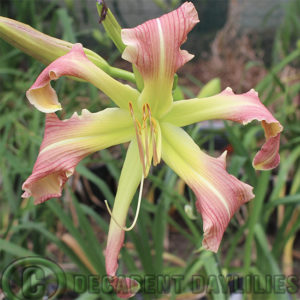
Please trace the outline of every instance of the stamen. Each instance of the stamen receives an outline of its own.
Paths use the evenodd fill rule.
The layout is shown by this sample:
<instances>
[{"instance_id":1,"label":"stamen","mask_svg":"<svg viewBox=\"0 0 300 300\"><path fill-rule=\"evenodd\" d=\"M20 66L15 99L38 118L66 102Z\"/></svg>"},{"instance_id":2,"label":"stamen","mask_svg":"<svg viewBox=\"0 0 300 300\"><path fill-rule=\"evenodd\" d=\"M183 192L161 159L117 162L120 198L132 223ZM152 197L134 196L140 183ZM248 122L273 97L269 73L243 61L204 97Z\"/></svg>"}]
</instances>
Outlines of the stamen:
<instances>
[{"instance_id":1,"label":"stamen","mask_svg":"<svg viewBox=\"0 0 300 300\"><path fill-rule=\"evenodd\" d=\"M142 125L135 117L132 104L133 103L129 102L129 106L131 115L133 119L135 128L137 141L138 145L140 158L142 165L143 169L144 177L147 177L147 172L148 174L150 168L152 159L153 159L153 164L156 165L159 163L160 159L157 148L158 146L159 138L157 128L158 125L156 119L152 118L151 109L148 103L145 103L142 108ZM152 147L152 149L149 148Z\"/></svg>"},{"instance_id":2,"label":"stamen","mask_svg":"<svg viewBox=\"0 0 300 300\"><path fill-rule=\"evenodd\" d=\"M157 147L156 136L155 131L156 123L155 119L152 118L151 113L150 107L148 103L145 105L147 106L150 122L150 127L152 139L153 153L153 163L155 167L159 162L158 160Z\"/></svg>"},{"instance_id":3,"label":"stamen","mask_svg":"<svg viewBox=\"0 0 300 300\"><path fill-rule=\"evenodd\" d=\"M142 173L142 178L141 180L139 192L139 196L138 201L137 208L134 220L131 226L129 227L127 227L121 226L113 215L111 210L110 208L107 200L104 200L106 206L109 213L111 217L114 221L118 227L125 231L131 231L134 227L137 221L140 209L143 188L144 178L143 174Z\"/></svg>"},{"instance_id":4,"label":"stamen","mask_svg":"<svg viewBox=\"0 0 300 300\"><path fill-rule=\"evenodd\" d=\"M148 117L146 113L145 103L143 106L143 127L145 130L145 144L146 152L147 166L151 165L150 164L149 146L148 135L148 128L147 121Z\"/></svg>"},{"instance_id":5,"label":"stamen","mask_svg":"<svg viewBox=\"0 0 300 300\"><path fill-rule=\"evenodd\" d=\"M134 113L133 109L132 102L129 102L129 104L130 112L133 118L136 119L134 117Z\"/></svg>"},{"instance_id":6,"label":"stamen","mask_svg":"<svg viewBox=\"0 0 300 300\"><path fill-rule=\"evenodd\" d=\"M141 131L142 129L140 124L136 118L135 118L133 109L132 104L133 103L129 102L129 106L132 117L134 121L135 131L136 131L136 135L139 151L139 153L143 169L143 173L145 177L146 175L146 168L144 155L144 151L142 142L141 137Z\"/></svg>"},{"instance_id":7,"label":"stamen","mask_svg":"<svg viewBox=\"0 0 300 300\"><path fill-rule=\"evenodd\" d=\"M153 163L155 167L158 163L157 145L156 141L155 128L155 124L154 122L156 121L152 120L150 121L154 121L153 123L151 122L152 123L150 124L154 124L154 126L152 125L151 128L153 139L152 143L153 145Z\"/></svg>"},{"instance_id":8,"label":"stamen","mask_svg":"<svg viewBox=\"0 0 300 300\"><path fill-rule=\"evenodd\" d=\"M143 108L143 125L145 121L146 121L148 117L146 113L146 108L144 107L146 107L144 103Z\"/></svg>"}]
</instances>

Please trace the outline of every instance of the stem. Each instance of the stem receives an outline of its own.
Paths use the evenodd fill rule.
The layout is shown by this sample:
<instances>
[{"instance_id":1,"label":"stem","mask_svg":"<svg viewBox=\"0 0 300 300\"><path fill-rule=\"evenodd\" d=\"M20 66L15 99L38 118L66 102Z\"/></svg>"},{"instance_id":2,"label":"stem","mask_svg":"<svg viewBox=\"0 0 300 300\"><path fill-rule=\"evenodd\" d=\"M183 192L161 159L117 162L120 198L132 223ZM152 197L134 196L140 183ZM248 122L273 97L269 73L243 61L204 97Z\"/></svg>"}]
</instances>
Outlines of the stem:
<instances>
[{"instance_id":1,"label":"stem","mask_svg":"<svg viewBox=\"0 0 300 300\"><path fill-rule=\"evenodd\" d=\"M123 79L133 83L136 83L135 77L133 73L125 70L114 67L110 67L107 71L108 72L106 73L115 78Z\"/></svg>"},{"instance_id":2,"label":"stem","mask_svg":"<svg viewBox=\"0 0 300 300\"><path fill-rule=\"evenodd\" d=\"M249 230L246 241L245 245L244 266L244 273L246 276L249 272L251 264L252 243L253 243L255 225L256 225L259 219L261 212L263 204L264 199L268 188L268 184L271 172L270 171L266 171L261 174L261 175L258 181L258 185L256 191L255 190L256 197L252 201L249 216Z\"/></svg>"}]
</instances>

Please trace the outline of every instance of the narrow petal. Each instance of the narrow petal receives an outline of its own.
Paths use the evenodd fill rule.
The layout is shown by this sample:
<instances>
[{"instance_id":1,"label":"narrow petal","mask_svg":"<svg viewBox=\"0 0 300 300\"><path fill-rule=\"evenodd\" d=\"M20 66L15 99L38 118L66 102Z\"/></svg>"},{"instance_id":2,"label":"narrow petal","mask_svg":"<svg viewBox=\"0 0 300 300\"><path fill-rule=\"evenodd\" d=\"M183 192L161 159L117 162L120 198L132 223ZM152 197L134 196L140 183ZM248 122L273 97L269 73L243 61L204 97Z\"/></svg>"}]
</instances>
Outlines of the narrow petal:
<instances>
[{"instance_id":1,"label":"narrow petal","mask_svg":"<svg viewBox=\"0 0 300 300\"><path fill-rule=\"evenodd\" d=\"M128 112L117 108L112 108L96 113L91 113L83 109L81 117L75 113L70 119L62 121L54 114L47 114L44 137L37 160L34 166L32 173L24 183L22 187L24 191L22 197L26 198L32 196L35 198L35 204L41 203L53 197L60 197L61 195L63 186L67 180L73 173L75 168L79 161L89 154L104 148L129 141L134 135L131 119Z\"/></svg>"},{"instance_id":2,"label":"narrow petal","mask_svg":"<svg viewBox=\"0 0 300 300\"><path fill-rule=\"evenodd\" d=\"M128 101L136 102L139 95L139 93L134 89L117 81L108 75L88 59L81 44L75 44L70 52L62 56L53 62L45 69L44 69L30 89L26 93L28 100L39 110L46 113L51 113L61 109L61 107L56 94L50 83L51 80L56 80L62 76L73 76L88 81L97 87L111 98L119 107L128 109Z\"/></svg>"},{"instance_id":3,"label":"narrow petal","mask_svg":"<svg viewBox=\"0 0 300 300\"><path fill-rule=\"evenodd\" d=\"M115 276L111 278L109 282L113 287L118 297L126 299L132 297L137 293L140 288L140 287L139 283L135 280L129 278L125 278Z\"/></svg>"},{"instance_id":4,"label":"narrow petal","mask_svg":"<svg viewBox=\"0 0 300 300\"><path fill-rule=\"evenodd\" d=\"M142 166L140 162L138 146L136 140L133 140L130 144L121 174L120 179L112 213L114 219L111 219L108 236L106 252L106 270L108 275L111 276L111 283L120 297L127 298L136 293L137 289L137 282L128 278L117 278L116 273L118 266L118 257L124 241L124 230L119 226L126 227L126 219L131 201L142 179Z\"/></svg>"},{"instance_id":5,"label":"narrow petal","mask_svg":"<svg viewBox=\"0 0 300 300\"><path fill-rule=\"evenodd\" d=\"M253 165L256 169L265 170L274 168L279 164L280 158L278 153L280 140L280 133L283 129L282 125L277 121L259 99L256 91L252 90L246 93L238 95L235 95L230 88L228 88L217 95L210 97L198 99L198 98L188 100L184 100L175 102L170 112L164 117L164 121L169 122L178 126L185 126L197 122L214 119L220 119L229 120L240 123L244 125L254 120L261 121L263 127L265 132L266 141L261 150L256 155L253 161Z\"/></svg>"},{"instance_id":6,"label":"narrow petal","mask_svg":"<svg viewBox=\"0 0 300 300\"><path fill-rule=\"evenodd\" d=\"M187 35L199 20L195 7L191 2L186 2L176 10L161 17L156 19L150 20L134 28L122 30L122 39L126 47L123 53L122 57L135 65L143 76L144 82L144 89L140 98L141 104L149 103L153 112L156 116L164 113L170 108L172 101L172 89L174 74L177 70L188 61L194 57L185 50L180 50L180 46L185 42Z\"/></svg>"},{"instance_id":7,"label":"narrow petal","mask_svg":"<svg viewBox=\"0 0 300 300\"><path fill-rule=\"evenodd\" d=\"M202 152L187 133L183 129L167 123L161 123L162 135L162 158L190 187L194 192L197 198L196 206L203 219L203 229L204 233L203 244L204 248L212 251L217 252L224 232L231 218L241 205L253 198L252 187L240 181L226 172L226 152L218 158L213 158Z\"/></svg>"}]
</instances>

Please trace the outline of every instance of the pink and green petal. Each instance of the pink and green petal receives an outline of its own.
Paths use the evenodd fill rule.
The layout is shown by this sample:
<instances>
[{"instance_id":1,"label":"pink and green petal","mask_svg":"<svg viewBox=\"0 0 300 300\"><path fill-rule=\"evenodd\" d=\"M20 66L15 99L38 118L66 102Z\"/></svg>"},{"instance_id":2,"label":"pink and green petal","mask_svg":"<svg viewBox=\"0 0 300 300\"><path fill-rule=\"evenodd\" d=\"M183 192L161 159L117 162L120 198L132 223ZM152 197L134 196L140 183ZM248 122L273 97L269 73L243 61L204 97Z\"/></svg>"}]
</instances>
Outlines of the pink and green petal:
<instances>
[{"instance_id":1,"label":"pink and green petal","mask_svg":"<svg viewBox=\"0 0 300 300\"><path fill-rule=\"evenodd\" d=\"M253 161L253 166L259 170L265 170L274 168L279 164L280 158L278 153L280 140L280 133L283 129L282 125L276 120L268 110L261 102L256 91L252 90L246 93L238 95L234 94L230 88L228 88L217 95L210 97L198 99L198 98L188 100L184 100L175 102L170 112L164 117L164 121L169 122L178 126L184 126L205 120L220 119L228 120L240 123L244 125L254 120L260 121L264 129L266 141L259 152L256 155Z\"/></svg>"},{"instance_id":2,"label":"pink and green petal","mask_svg":"<svg viewBox=\"0 0 300 300\"><path fill-rule=\"evenodd\" d=\"M127 153L123 168L122 169L112 213L113 217L110 222L107 244L105 255L106 257L106 269L107 275L111 278L110 282L116 291L119 297L126 298L133 296L137 292L138 286L137 282L128 278L120 278L116 276L118 265L118 256L123 245L125 232L121 227L126 226L126 220L130 204L141 181L143 172L141 163L139 157L139 149L136 140L133 140L130 145Z\"/></svg>"},{"instance_id":3,"label":"pink and green petal","mask_svg":"<svg viewBox=\"0 0 300 300\"><path fill-rule=\"evenodd\" d=\"M55 114L47 114L44 137L37 160L34 166L32 173L24 183L22 187L24 191L22 197L26 198L32 196L36 205L54 197L60 197L62 193L62 189L67 180L73 173L76 166L83 158L92 153L105 148L131 140L134 136L134 132L130 115L127 111L116 108L112 108L96 113L91 113L87 110L83 110L80 116L75 113L70 119L61 121Z\"/></svg>"},{"instance_id":4,"label":"pink and green petal","mask_svg":"<svg viewBox=\"0 0 300 300\"><path fill-rule=\"evenodd\" d=\"M122 57L135 65L141 74L144 80L144 88L140 98L140 105L149 103L152 111L155 116L160 116L164 113L169 110L172 103L172 88L174 75L177 70L188 61L194 57L186 51L179 48L186 40L187 35L199 20L196 9L191 2L186 2L176 10L166 14L159 18L150 20L132 29L123 29L121 34L123 42L127 46L124 51Z\"/></svg>"},{"instance_id":5,"label":"pink and green petal","mask_svg":"<svg viewBox=\"0 0 300 300\"><path fill-rule=\"evenodd\" d=\"M140 288L140 284L135 280L128 278L114 276L109 279L110 284L112 285L118 297L121 298L126 299L132 297L138 292Z\"/></svg>"},{"instance_id":6,"label":"pink and green petal","mask_svg":"<svg viewBox=\"0 0 300 300\"><path fill-rule=\"evenodd\" d=\"M224 232L231 218L240 207L242 205L254 197L252 191L252 187L240 181L226 171L226 152L218 158L213 158L201 151L188 134L182 129L168 123L161 123L162 137L162 159L188 184L195 194L197 198L196 205L197 209L202 216L204 236L202 244L204 248L212 251L217 252Z\"/></svg>"},{"instance_id":7,"label":"pink and green petal","mask_svg":"<svg viewBox=\"0 0 300 300\"><path fill-rule=\"evenodd\" d=\"M127 85L122 84L111 77L89 60L86 55L81 44L75 44L72 48L70 52L51 63L48 67L44 69L35 82L27 92L26 95L31 104L41 111L47 113L51 113L61 109L56 92L51 86L50 81L52 80L56 80L62 76L70 76L85 80L93 84L113 100L119 107L128 109L128 102L136 102L139 94L136 90Z\"/></svg>"}]
</instances>

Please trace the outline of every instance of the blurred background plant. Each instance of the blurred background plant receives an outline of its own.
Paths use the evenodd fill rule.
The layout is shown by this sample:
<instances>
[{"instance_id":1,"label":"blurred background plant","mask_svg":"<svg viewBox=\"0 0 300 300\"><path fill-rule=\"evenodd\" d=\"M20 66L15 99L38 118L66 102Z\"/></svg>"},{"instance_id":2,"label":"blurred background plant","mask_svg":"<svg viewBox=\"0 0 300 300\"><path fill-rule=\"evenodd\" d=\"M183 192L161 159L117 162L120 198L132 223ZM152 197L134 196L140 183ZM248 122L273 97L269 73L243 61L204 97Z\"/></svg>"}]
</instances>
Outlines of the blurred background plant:
<instances>
[{"instance_id":1,"label":"blurred background plant","mask_svg":"<svg viewBox=\"0 0 300 300\"><path fill-rule=\"evenodd\" d=\"M186 97L203 97L215 94L228 85L232 85L237 92L245 92L249 84L255 84L261 99L274 113L283 126L280 167L271 172L255 172L251 165L252 156L258 148L257 140L263 139L263 132L259 126L228 126L227 122L219 121L203 123L186 128L200 147L216 156L226 149L229 153L227 165L229 172L254 186L256 198L234 217L224 236L221 249L217 255L200 249L202 237L202 221L196 211L193 194L175 174L162 163L147 179L141 211L136 228L127 235L126 244L121 253L121 272L143 276L148 275L171 275L182 276L180 295L173 280L165 292L158 286L151 290L146 280L142 283L143 289L135 299L228 299L230 294L242 288L242 279L248 274L257 274L261 289L267 289L266 275L297 275L295 283L285 282L289 288L286 292L278 293L281 284L277 282L269 293L256 294L253 285L246 295L249 299L299 299L300 257L300 208L300 123L299 119L300 91L300 0L287 1L282 10L285 14L277 31L273 33L271 52L250 35L239 36L228 21L214 39L210 53L198 53L199 60L191 62L179 72L179 86L173 94L176 100ZM115 299L113 293L91 293L80 286L73 280L75 274L105 274L103 252L105 244L109 218L103 200L107 199L112 206L126 146L110 148L85 159L78 166L61 199L53 199L35 207L31 199L21 199L21 185L31 172L42 138L44 122L44 115L30 106L25 98L25 93L44 66L0 39L0 267L1 271L17 257L40 255L52 259L60 264L66 272L68 288L60 299ZM104 31L100 29L97 18L88 9L85 0L52 1L13 0L0 2L0 14L26 23L47 34L73 42L81 42L106 58L108 62L130 69L129 65L119 59L120 55ZM67 79L61 79L54 83L55 88L64 100L65 109L62 113L66 118L83 107L95 112L113 104L89 84ZM217 282L208 282L208 287L193 286L193 275L201 275L207 278L215 274ZM179 5L179 1L155 1L165 12ZM239 278L227 283L220 278L219 274L238 274ZM215 285L224 289L225 293L216 293ZM116 8L115 1L108 2L109 7ZM272 54L272 60L263 59ZM133 213L136 205L136 198L133 204Z\"/></svg>"}]
</instances>

